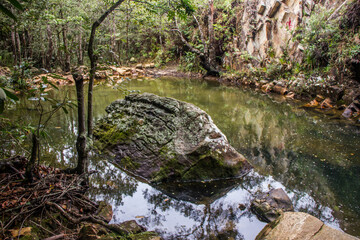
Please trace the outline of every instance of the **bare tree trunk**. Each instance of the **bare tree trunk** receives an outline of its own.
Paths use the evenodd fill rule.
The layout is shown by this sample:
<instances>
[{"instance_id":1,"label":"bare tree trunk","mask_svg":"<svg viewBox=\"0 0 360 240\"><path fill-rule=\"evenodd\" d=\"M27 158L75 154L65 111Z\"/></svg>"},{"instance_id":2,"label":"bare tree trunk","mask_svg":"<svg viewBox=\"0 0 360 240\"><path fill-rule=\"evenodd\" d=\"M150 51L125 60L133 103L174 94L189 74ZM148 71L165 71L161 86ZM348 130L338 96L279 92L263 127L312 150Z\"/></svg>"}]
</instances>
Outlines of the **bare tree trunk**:
<instances>
[{"instance_id":1,"label":"bare tree trunk","mask_svg":"<svg viewBox=\"0 0 360 240\"><path fill-rule=\"evenodd\" d=\"M125 1L126 0L119 0L106 11L98 20L93 23L88 47L88 55L91 63L90 76L88 94L88 136L92 138L93 130L93 107L92 103L93 95L93 87L94 79L96 68L97 57L94 54L94 52L93 47L95 38L96 30L109 14L117 8L121 3Z\"/></svg>"},{"instance_id":2,"label":"bare tree trunk","mask_svg":"<svg viewBox=\"0 0 360 240\"><path fill-rule=\"evenodd\" d=\"M52 33L50 25L47 25L47 31L48 45L48 49L46 55L45 68L48 70L52 69L51 68L51 62L53 54L53 46Z\"/></svg>"},{"instance_id":3,"label":"bare tree trunk","mask_svg":"<svg viewBox=\"0 0 360 240\"><path fill-rule=\"evenodd\" d=\"M64 64L64 70L65 72L69 72L70 70L70 53L68 48L67 33L67 24L64 24L62 27L62 33L64 48L65 59ZM60 10L60 16L63 20L64 19L62 10Z\"/></svg>"},{"instance_id":4,"label":"bare tree trunk","mask_svg":"<svg viewBox=\"0 0 360 240\"><path fill-rule=\"evenodd\" d=\"M40 145L38 136L34 133L32 133L32 145L31 156L29 161L26 166L26 170L25 175L29 182L30 181L31 183L32 179L32 173L34 169L37 159L38 161L39 155L39 149Z\"/></svg>"},{"instance_id":5,"label":"bare tree trunk","mask_svg":"<svg viewBox=\"0 0 360 240\"><path fill-rule=\"evenodd\" d=\"M126 60L129 61L129 21L130 15L129 17L130 6L127 6L126 11ZM130 4L128 1L128 5Z\"/></svg>"},{"instance_id":6,"label":"bare tree trunk","mask_svg":"<svg viewBox=\"0 0 360 240\"><path fill-rule=\"evenodd\" d=\"M31 40L31 35L30 35L28 30L25 30L25 33L27 41L28 54L28 58L32 59L33 57L33 53L31 45L32 38Z\"/></svg>"},{"instance_id":7,"label":"bare tree trunk","mask_svg":"<svg viewBox=\"0 0 360 240\"><path fill-rule=\"evenodd\" d=\"M21 35L22 39L23 51L23 55L26 60L28 57L28 49L26 37L25 33L24 31Z\"/></svg>"},{"instance_id":8,"label":"bare tree trunk","mask_svg":"<svg viewBox=\"0 0 360 240\"><path fill-rule=\"evenodd\" d=\"M75 172L79 174L85 173L87 172L88 164L88 159L86 143L85 119L85 114L84 91L84 82L83 75L80 73L73 73L73 77L75 81L76 87L77 98L78 108L78 135L76 145L77 152L78 154L78 158L77 167L75 168Z\"/></svg>"},{"instance_id":9,"label":"bare tree trunk","mask_svg":"<svg viewBox=\"0 0 360 240\"><path fill-rule=\"evenodd\" d=\"M22 59L21 50L21 46L20 37L18 31L15 31L16 35L16 37L17 51L19 63L21 63Z\"/></svg>"},{"instance_id":10,"label":"bare tree trunk","mask_svg":"<svg viewBox=\"0 0 360 240\"><path fill-rule=\"evenodd\" d=\"M15 26L12 26L11 29L12 29L11 32L11 37L13 48L14 63L16 66L18 62L17 53L17 47L15 33Z\"/></svg>"},{"instance_id":11,"label":"bare tree trunk","mask_svg":"<svg viewBox=\"0 0 360 240\"><path fill-rule=\"evenodd\" d=\"M82 40L82 36L81 25L80 27L79 33L79 37L78 42L79 46L78 63L79 65L83 65L83 53Z\"/></svg>"},{"instance_id":12,"label":"bare tree trunk","mask_svg":"<svg viewBox=\"0 0 360 240\"><path fill-rule=\"evenodd\" d=\"M60 66L62 66L63 65L62 56L61 48L60 47L61 45L60 32L57 32L57 61Z\"/></svg>"},{"instance_id":13,"label":"bare tree trunk","mask_svg":"<svg viewBox=\"0 0 360 240\"><path fill-rule=\"evenodd\" d=\"M214 4L213 0L209 0L209 7L208 24L209 42L209 63L215 68L216 65L215 60L216 62L215 43L214 22Z\"/></svg>"}]
</instances>

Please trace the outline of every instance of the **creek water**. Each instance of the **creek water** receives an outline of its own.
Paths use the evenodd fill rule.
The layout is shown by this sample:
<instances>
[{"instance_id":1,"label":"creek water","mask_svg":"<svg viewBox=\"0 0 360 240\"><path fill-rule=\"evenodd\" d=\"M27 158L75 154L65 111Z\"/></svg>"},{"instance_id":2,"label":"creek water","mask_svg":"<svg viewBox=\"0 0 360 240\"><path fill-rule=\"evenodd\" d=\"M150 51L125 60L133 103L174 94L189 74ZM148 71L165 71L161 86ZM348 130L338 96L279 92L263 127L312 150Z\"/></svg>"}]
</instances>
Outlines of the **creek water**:
<instances>
[{"instance_id":1,"label":"creek water","mask_svg":"<svg viewBox=\"0 0 360 240\"><path fill-rule=\"evenodd\" d=\"M166 239L253 239L266 224L258 220L249 209L251 199L260 192L280 187L286 191L294 204L295 210L309 213L333 227L359 237L360 233L360 148L359 127L330 119L324 115L302 109L299 103L290 103L280 97L266 95L249 90L222 86L217 83L199 80L162 78L154 80L137 79L122 83L121 88L152 93L192 103L204 110L211 116L214 122L227 137L232 146L245 156L254 167L253 171L242 179L207 182L151 186L125 173L97 154L91 156L91 167L99 172L91 176L91 186L89 194L93 199L107 201L112 204L114 212L112 222L117 223L134 219L140 224L159 233ZM76 122L76 110L57 114L48 126L48 137L46 143L42 145L42 162L61 167L74 165L75 160ZM94 99L94 116L96 120L105 114L104 108L115 100L124 97L124 93L109 85L102 84L95 86ZM7 112L8 117L14 121L35 122L38 114L33 107L33 103L23 100ZM56 98L61 98L66 92L72 99L76 98L74 87L67 87L51 93ZM1 140L4 148L10 149L10 141ZM12 150L12 154L21 150Z\"/></svg>"}]
</instances>

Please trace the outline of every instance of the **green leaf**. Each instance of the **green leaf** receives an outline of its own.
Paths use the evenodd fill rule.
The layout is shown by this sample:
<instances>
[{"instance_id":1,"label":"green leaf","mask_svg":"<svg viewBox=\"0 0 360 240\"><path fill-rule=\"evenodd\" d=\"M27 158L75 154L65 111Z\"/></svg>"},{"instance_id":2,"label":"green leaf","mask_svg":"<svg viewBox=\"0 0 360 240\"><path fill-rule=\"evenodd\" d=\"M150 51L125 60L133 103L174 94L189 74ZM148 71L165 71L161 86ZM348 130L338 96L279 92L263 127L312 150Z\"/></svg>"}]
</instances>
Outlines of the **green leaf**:
<instances>
[{"instance_id":1,"label":"green leaf","mask_svg":"<svg viewBox=\"0 0 360 240\"><path fill-rule=\"evenodd\" d=\"M62 108L65 114L68 114L68 109L67 111L66 107L62 106Z\"/></svg>"},{"instance_id":2,"label":"green leaf","mask_svg":"<svg viewBox=\"0 0 360 240\"><path fill-rule=\"evenodd\" d=\"M44 76L43 75L42 80L45 84L49 83L49 82L46 76Z\"/></svg>"},{"instance_id":3,"label":"green leaf","mask_svg":"<svg viewBox=\"0 0 360 240\"><path fill-rule=\"evenodd\" d=\"M10 11L6 8L0 3L0 12L2 12L8 16L9 17L16 21L17 20L16 18L11 11Z\"/></svg>"},{"instance_id":4,"label":"green leaf","mask_svg":"<svg viewBox=\"0 0 360 240\"><path fill-rule=\"evenodd\" d=\"M19 98L13 93L3 88L4 92L5 92L7 97L15 101L19 101Z\"/></svg>"},{"instance_id":5,"label":"green leaf","mask_svg":"<svg viewBox=\"0 0 360 240\"><path fill-rule=\"evenodd\" d=\"M24 10L21 4L16 0L9 0L10 3L15 7L22 11Z\"/></svg>"},{"instance_id":6,"label":"green leaf","mask_svg":"<svg viewBox=\"0 0 360 240\"><path fill-rule=\"evenodd\" d=\"M50 82L47 83L50 84L54 89L59 90L57 86Z\"/></svg>"}]
</instances>

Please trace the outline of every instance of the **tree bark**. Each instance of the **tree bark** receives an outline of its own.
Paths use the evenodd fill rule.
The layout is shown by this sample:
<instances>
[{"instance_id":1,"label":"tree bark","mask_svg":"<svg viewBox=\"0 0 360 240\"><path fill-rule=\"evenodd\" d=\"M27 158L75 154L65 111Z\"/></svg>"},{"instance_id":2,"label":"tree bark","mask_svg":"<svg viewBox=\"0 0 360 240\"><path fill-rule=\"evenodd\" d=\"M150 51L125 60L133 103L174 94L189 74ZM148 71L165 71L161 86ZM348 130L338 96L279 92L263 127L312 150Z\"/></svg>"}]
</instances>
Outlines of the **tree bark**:
<instances>
[{"instance_id":1,"label":"tree bark","mask_svg":"<svg viewBox=\"0 0 360 240\"><path fill-rule=\"evenodd\" d=\"M11 29L11 37L13 48L14 63L16 66L18 62L17 55L17 47L15 35L15 26L12 26Z\"/></svg>"},{"instance_id":2,"label":"tree bark","mask_svg":"<svg viewBox=\"0 0 360 240\"><path fill-rule=\"evenodd\" d=\"M63 66L62 56L61 47L60 49L61 44L61 40L60 33L58 30L57 35L57 58L56 56L57 61L55 62L57 62L57 66Z\"/></svg>"},{"instance_id":3,"label":"tree bark","mask_svg":"<svg viewBox=\"0 0 360 240\"><path fill-rule=\"evenodd\" d=\"M47 25L47 31L48 45L48 49L46 55L45 69L50 70L51 68L51 63L53 52L53 46L52 33L50 25Z\"/></svg>"},{"instance_id":4,"label":"tree bark","mask_svg":"<svg viewBox=\"0 0 360 240\"><path fill-rule=\"evenodd\" d=\"M67 33L67 24L64 24L62 27L62 33L64 48L65 59L64 64L64 70L65 72L69 72L70 70L70 66L71 66L70 62L71 58L70 53L68 48ZM63 20L64 19L62 10L60 10L60 16Z\"/></svg>"},{"instance_id":5,"label":"tree bark","mask_svg":"<svg viewBox=\"0 0 360 240\"><path fill-rule=\"evenodd\" d=\"M82 35L81 26L80 26L78 43L79 45L78 63L79 65L83 65L83 52L82 39Z\"/></svg>"},{"instance_id":6,"label":"tree bark","mask_svg":"<svg viewBox=\"0 0 360 240\"><path fill-rule=\"evenodd\" d=\"M119 5L125 1L126 0L119 0L106 11L98 20L93 23L89 41L88 50L88 54L91 64L90 72L90 76L88 92L88 136L92 138L93 130L93 107L92 103L93 97L93 86L96 68L97 57L94 55L94 51L93 47L97 28L99 27L101 23L105 20L108 15L116 9Z\"/></svg>"},{"instance_id":7,"label":"tree bark","mask_svg":"<svg viewBox=\"0 0 360 240\"><path fill-rule=\"evenodd\" d=\"M35 166L35 164L39 156L38 157L40 142L39 144L39 140L36 134L34 133L32 133L32 145L31 156L29 162L27 163L25 175L28 181L32 182L32 173Z\"/></svg>"},{"instance_id":8,"label":"tree bark","mask_svg":"<svg viewBox=\"0 0 360 240\"><path fill-rule=\"evenodd\" d=\"M19 63L21 63L22 59L21 50L21 45L19 33L18 31L15 31L16 35L15 35L16 37L17 51Z\"/></svg>"},{"instance_id":9,"label":"tree bark","mask_svg":"<svg viewBox=\"0 0 360 240\"><path fill-rule=\"evenodd\" d=\"M209 7L208 24L209 42L209 62L215 69L216 67L216 63L215 42L214 23L214 4L213 0L209 0Z\"/></svg>"},{"instance_id":10,"label":"tree bark","mask_svg":"<svg viewBox=\"0 0 360 240\"><path fill-rule=\"evenodd\" d=\"M31 41L32 41L31 35L30 35L28 30L25 30L25 33L27 41L28 54L28 58L32 59L33 57L33 53L31 45Z\"/></svg>"},{"instance_id":11,"label":"tree bark","mask_svg":"<svg viewBox=\"0 0 360 240\"><path fill-rule=\"evenodd\" d=\"M88 160L86 142L85 119L85 115L84 92L84 82L83 75L78 73L73 73L73 77L75 81L76 87L77 98L78 108L78 135L76 145L77 152L78 154L78 158L77 167L75 168L75 172L79 174L86 173L87 171L88 164Z\"/></svg>"}]
</instances>

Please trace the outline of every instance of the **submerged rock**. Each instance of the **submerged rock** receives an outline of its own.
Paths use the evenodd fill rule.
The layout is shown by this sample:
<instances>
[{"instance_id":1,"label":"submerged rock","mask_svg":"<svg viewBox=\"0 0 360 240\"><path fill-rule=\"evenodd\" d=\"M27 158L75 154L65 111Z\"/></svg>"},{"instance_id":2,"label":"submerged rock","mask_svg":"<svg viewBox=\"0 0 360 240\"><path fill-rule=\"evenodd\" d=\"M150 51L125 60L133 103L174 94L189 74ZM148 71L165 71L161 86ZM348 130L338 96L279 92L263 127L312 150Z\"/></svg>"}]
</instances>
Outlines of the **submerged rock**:
<instances>
[{"instance_id":1,"label":"submerged rock","mask_svg":"<svg viewBox=\"0 0 360 240\"><path fill-rule=\"evenodd\" d=\"M133 94L126 97L122 100L115 101L106 108L108 115L98 121L94 130L94 136L96 140L96 146L101 150L106 150L113 154L115 162L125 169L152 182L163 182L169 180L187 181L192 180L205 180L238 177L244 175L251 167L244 157L231 146L224 135L215 125L208 114L194 105L170 98L160 97L153 94Z\"/></svg>"},{"instance_id":2,"label":"submerged rock","mask_svg":"<svg viewBox=\"0 0 360 240\"><path fill-rule=\"evenodd\" d=\"M280 215L284 212L294 211L292 203L290 199L283 189L279 188L277 189L273 189L267 193L262 194L261 196L253 200L251 204L251 208L256 215L262 220L269 222L276 220Z\"/></svg>"},{"instance_id":3,"label":"submerged rock","mask_svg":"<svg viewBox=\"0 0 360 240\"><path fill-rule=\"evenodd\" d=\"M310 240L320 240L324 239L329 240L355 240L359 238L357 238L327 226L320 220L306 213L298 212L286 212L278 219L274 222L267 224L261 232L257 235L256 240L270 240L287 239L291 240L295 239Z\"/></svg>"}]
</instances>

